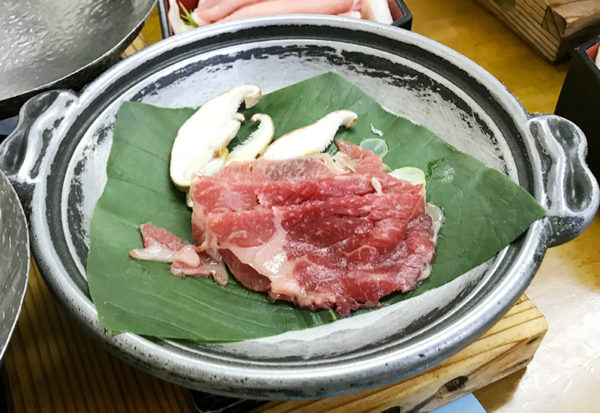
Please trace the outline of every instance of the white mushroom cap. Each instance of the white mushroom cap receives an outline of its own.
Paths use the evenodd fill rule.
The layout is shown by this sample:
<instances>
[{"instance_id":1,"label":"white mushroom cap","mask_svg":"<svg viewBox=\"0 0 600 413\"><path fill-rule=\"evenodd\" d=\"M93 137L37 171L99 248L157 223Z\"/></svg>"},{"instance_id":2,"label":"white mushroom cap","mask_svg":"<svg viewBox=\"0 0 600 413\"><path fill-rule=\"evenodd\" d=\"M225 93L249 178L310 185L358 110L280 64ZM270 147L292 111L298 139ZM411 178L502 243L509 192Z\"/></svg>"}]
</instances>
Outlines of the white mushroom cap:
<instances>
[{"instance_id":1,"label":"white mushroom cap","mask_svg":"<svg viewBox=\"0 0 600 413\"><path fill-rule=\"evenodd\" d=\"M288 159L323 152L333 140L337 131L340 126L351 127L355 124L358 118L357 114L348 110L337 110L326 115L314 123L290 132L280 137L267 148L261 157L269 159Z\"/></svg>"},{"instance_id":2,"label":"white mushroom cap","mask_svg":"<svg viewBox=\"0 0 600 413\"><path fill-rule=\"evenodd\" d=\"M208 175L216 173L223 166L227 151L227 145L237 133L244 119L243 115L237 112L243 100L247 109L254 106L262 96L260 88L254 85L243 85L231 89L209 100L202 106L180 127L172 147L170 165L170 176L175 185L181 189L185 189L190 186L192 174L197 173Z\"/></svg>"},{"instance_id":3,"label":"white mushroom cap","mask_svg":"<svg viewBox=\"0 0 600 413\"><path fill-rule=\"evenodd\" d=\"M256 113L251 117L251 121L255 122L259 121L260 123L256 131L251 134L245 142L235 147L228 156L225 162L225 165L235 162L249 161L255 159L265 148L269 144L273 138L275 129L274 124L270 116L265 114Z\"/></svg>"}]
</instances>

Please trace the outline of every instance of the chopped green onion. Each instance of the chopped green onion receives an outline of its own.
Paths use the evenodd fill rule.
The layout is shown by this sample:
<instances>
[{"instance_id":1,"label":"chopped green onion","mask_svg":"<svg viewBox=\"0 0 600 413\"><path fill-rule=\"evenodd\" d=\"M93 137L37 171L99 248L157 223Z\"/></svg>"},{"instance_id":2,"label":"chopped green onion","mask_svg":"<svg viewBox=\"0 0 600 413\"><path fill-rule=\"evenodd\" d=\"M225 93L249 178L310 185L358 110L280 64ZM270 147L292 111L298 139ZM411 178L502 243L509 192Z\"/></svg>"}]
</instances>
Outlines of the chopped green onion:
<instances>
[{"instance_id":1,"label":"chopped green onion","mask_svg":"<svg viewBox=\"0 0 600 413\"><path fill-rule=\"evenodd\" d=\"M180 7L183 11L182 19L183 19L185 23L196 28L200 27L199 26L194 20L192 15L191 14L181 2L178 3Z\"/></svg>"},{"instance_id":2,"label":"chopped green onion","mask_svg":"<svg viewBox=\"0 0 600 413\"><path fill-rule=\"evenodd\" d=\"M413 167L404 167L396 169L388 173L392 176L398 179L403 180L410 182L414 185L422 184L425 189L426 184L426 180L425 173L421 169Z\"/></svg>"}]
</instances>

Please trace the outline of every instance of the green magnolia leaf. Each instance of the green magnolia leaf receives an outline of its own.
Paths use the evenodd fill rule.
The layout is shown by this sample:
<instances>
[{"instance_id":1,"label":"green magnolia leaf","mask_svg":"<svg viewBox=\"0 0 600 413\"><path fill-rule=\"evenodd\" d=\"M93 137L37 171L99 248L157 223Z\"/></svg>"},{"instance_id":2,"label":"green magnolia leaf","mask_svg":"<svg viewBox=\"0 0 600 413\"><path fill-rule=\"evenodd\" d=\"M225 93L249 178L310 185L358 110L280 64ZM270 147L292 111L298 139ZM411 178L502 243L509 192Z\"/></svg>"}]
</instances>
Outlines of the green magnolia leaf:
<instances>
[{"instance_id":1,"label":"green magnolia leaf","mask_svg":"<svg viewBox=\"0 0 600 413\"><path fill-rule=\"evenodd\" d=\"M128 250L142 246L138 226L146 221L165 228L192 243L190 210L185 206L183 193L175 189L169 178L169 157L171 144L180 125L193 113L193 109L167 109L126 101L117 114L112 147L107 167L108 180L104 192L96 206L91 226L87 273L90 292L103 326L116 333L127 331L143 335L206 342L234 341L273 335L287 331L322 325L338 318L332 311L310 312L286 302L270 302L265 295L245 290L231 277L229 286L221 287L208 278L179 278L169 273L167 264L129 259ZM352 110L360 116L356 125L350 130L340 129L337 137L356 143L372 133L372 124L386 137L389 151L383 160L393 169L410 166L426 172L428 201L438 205L445 214L431 276L410 294L394 294L381 301L384 306L424 292L448 282L491 257L520 235L545 212L527 192L501 174L449 145L425 128L387 112L370 97L338 75L327 73L266 95L255 107L245 113L247 119L255 112L268 113L275 123L277 136L315 121L325 114L338 109ZM247 137L253 126L247 121L230 147ZM297 96L310 103L298 111Z\"/></svg>"}]
</instances>

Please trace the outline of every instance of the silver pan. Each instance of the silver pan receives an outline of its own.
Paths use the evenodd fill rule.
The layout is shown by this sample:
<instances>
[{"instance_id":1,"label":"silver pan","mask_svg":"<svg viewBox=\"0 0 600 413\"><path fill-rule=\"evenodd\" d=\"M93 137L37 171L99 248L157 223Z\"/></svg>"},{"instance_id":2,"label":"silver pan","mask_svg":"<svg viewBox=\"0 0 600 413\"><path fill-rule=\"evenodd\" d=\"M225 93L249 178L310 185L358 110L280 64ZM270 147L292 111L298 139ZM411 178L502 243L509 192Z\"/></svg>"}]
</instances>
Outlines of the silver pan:
<instances>
[{"instance_id":1,"label":"silver pan","mask_svg":"<svg viewBox=\"0 0 600 413\"><path fill-rule=\"evenodd\" d=\"M29 213L34 256L50 289L82 327L114 353L137 366L160 377L196 389L227 395L277 399L326 397L356 391L394 382L418 373L446 359L477 338L508 310L530 282L548 247L573 239L589 225L599 205L598 185L585 164L586 141L578 127L554 115L530 115L510 92L487 72L463 56L425 37L389 26L338 17L283 16L218 24L164 40L115 65L78 95L68 91L56 91L33 98L22 109L22 124L0 147L0 167L7 171ZM88 293L85 273L90 217L106 180L105 170L116 112L121 102L131 100L172 107L198 106L218 92L241 83L257 83L267 92L326 71L337 71L391 110L427 127L462 150L507 174L531 193L548 211L548 217L538 221L523 235L486 264L441 287L389 307L320 327L269 338L236 343L195 345L147 338L131 334L113 335L102 327Z\"/></svg>"},{"instance_id":2,"label":"silver pan","mask_svg":"<svg viewBox=\"0 0 600 413\"><path fill-rule=\"evenodd\" d=\"M0 170L0 315L0 360L7 347L20 313L26 290L29 271L29 240L25 215L16 193L5 175Z\"/></svg>"},{"instance_id":3,"label":"silver pan","mask_svg":"<svg viewBox=\"0 0 600 413\"><path fill-rule=\"evenodd\" d=\"M117 61L122 51L130 44L141 29L156 0L3 0L0 9L0 119L15 115L22 104L30 97L44 90L60 87L79 89L98 75L111 64Z\"/></svg>"}]
</instances>

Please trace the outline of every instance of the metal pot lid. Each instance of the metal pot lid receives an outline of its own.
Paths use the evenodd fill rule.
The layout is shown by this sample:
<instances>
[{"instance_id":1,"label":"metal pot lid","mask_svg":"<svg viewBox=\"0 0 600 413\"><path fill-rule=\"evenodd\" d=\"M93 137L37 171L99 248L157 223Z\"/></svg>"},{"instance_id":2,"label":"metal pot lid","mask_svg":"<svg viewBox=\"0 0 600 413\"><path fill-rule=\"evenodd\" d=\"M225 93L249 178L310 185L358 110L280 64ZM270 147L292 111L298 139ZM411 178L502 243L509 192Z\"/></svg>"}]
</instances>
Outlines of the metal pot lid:
<instances>
[{"instance_id":1,"label":"metal pot lid","mask_svg":"<svg viewBox=\"0 0 600 413\"><path fill-rule=\"evenodd\" d=\"M22 103L34 94L52 87L80 88L96 76L109 64L114 62L139 31L155 3L155 0L131 0L118 2L107 0L63 0L59 1L21 0L3 0L0 19L0 118L15 114Z\"/></svg>"},{"instance_id":2,"label":"metal pot lid","mask_svg":"<svg viewBox=\"0 0 600 413\"><path fill-rule=\"evenodd\" d=\"M0 320L0 360L7 347L21 310L27 286L30 260L29 253L29 240L25 216L17 195L6 176L0 170L0 312L3 316Z\"/></svg>"},{"instance_id":3,"label":"metal pot lid","mask_svg":"<svg viewBox=\"0 0 600 413\"><path fill-rule=\"evenodd\" d=\"M155 375L192 388L221 394L270 399L317 398L352 392L401 380L439 363L470 343L502 316L525 289L541 261L547 246L572 239L590 223L598 205L598 186L584 162L585 138L573 124L556 116L530 116L504 86L477 65L452 50L416 34L375 23L344 18L287 16L260 18L210 26L162 41L114 66L77 96L70 92L50 92L30 100L22 110L23 124L0 147L0 166L9 172L30 217L33 250L40 270L52 291L80 324L118 356ZM152 339L130 334L113 335L102 328L88 293L84 270L87 253L89 225L93 209L106 181L105 167L110 147L115 114L121 101L132 100L170 107L198 106L212 95L240 83L259 83L265 93L327 71L337 71L393 111L427 127L451 143L510 176L532 193L549 212L548 218L535 222L527 232L487 263L441 287L389 307L319 327L256 340L222 344L193 344Z\"/></svg>"}]
</instances>

